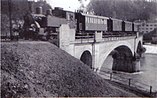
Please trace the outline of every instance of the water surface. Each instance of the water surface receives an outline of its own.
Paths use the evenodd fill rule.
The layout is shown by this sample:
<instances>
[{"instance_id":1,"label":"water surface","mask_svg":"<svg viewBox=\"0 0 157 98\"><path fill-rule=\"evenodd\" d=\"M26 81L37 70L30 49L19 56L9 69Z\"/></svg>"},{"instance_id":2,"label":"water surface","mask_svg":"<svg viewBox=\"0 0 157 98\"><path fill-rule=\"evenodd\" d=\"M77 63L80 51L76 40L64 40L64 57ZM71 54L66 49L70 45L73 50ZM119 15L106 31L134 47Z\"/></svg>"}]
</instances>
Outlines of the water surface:
<instances>
[{"instance_id":1,"label":"water surface","mask_svg":"<svg viewBox=\"0 0 157 98\"><path fill-rule=\"evenodd\" d=\"M149 52L148 54L147 51L144 55L144 58L143 56L138 64L140 63L141 66L140 71L141 72L131 73L117 72L113 74L115 75L119 78L123 79L127 78L126 79L130 79L129 78L133 80L131 81L133 84L137 84L143 86L144 88L149 90L151 85L153 88L153 92L157 92L157 54L151 53ZM113 61L112 56L108 56L103 65L101 69L103 71L108 72L112 72L112 63ZM126 84L128 81L126 80ZM152 51L154 49L150 50ZM155 51L157 50L154 50ZM140 83L142 84L139 84Z\"/></svg>"}]
</instances>

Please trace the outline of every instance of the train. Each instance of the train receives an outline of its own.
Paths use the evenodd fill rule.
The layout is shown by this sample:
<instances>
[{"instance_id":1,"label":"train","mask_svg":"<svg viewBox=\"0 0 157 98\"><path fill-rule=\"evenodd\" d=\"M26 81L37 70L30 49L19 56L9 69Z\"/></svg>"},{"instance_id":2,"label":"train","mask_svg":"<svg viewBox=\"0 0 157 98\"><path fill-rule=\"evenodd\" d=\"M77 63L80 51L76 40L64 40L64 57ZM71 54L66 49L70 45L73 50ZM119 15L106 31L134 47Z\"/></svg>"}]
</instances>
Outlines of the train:
<instances>
[{"instance_id":1,"label":"train","mask_svg":"<svg viewBox=\"0 0 157 98\"><path fill-rule=\"evenodd\" d=\"M110 34L114 35L118 34L122 35L122 34L126 35L125 34L129 35L128 34L132 35L130 34L136 34L137 31L138 33L138 29L139 25L136 23L122 20L113 18L106 17L102 16L92 15L81 13L75 13L76 18L77 22L76 32L79 33L79 32L82 33L82 32L87 33L92 33L96 31L101 32L103 32L103 34Z\"/></svg>"},{"instance_id":2,"label":"train","mask_svg":"<svg viewBox=\"0 0 157 98\"><path fill-rule=\"evenodd\" d=\"M59 27L63 24L69 24L69 27L75 29L76 31L76 35L85 35L94 34L94 32L103 32L103 34L108 35L123 35L136 34L137 31L138 33L138 24L135 24L137 23L122 20L109 17L100 16L84 13L78 12L80 11L75 12L63 10L63 8L57 7L54 8L54 10L48 9L45 15L42 13L42 9L41 7L37 7L35 15L34 13L27 13L24 17L24 27L23 25L24 33L24 37L25 35L28 39L31 35L34 39L38 38L45 37L46 41L47 40L51 38L55 38L54 34L55 35L57 35L59 31ZM28 33L32 32L31 33L31 34Z\"/></svg>"}]
</instances>

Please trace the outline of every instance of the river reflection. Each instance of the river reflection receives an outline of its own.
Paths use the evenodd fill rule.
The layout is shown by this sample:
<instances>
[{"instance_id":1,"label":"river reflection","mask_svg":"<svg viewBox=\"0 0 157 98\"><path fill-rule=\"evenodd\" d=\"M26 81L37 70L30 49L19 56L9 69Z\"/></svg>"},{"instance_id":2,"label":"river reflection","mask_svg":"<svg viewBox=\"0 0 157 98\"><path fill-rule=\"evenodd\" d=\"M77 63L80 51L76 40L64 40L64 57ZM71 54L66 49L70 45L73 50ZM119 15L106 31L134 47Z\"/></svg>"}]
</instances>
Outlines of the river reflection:
<instances>
[{"instance_id":1,"label":"river reflection","mask_svg":"<svg viewBox=\"0 0 157 98\"><path fill-rule=\"evenodd\" d=\"M149 86L152 86L153 88L153 92L156 92L157 90L157 54L144 54L144 58L143 56L140 61L141 69L140 67L140 72L132 73L117 72L115 73L117 76L121 76L121 78L131 78L136 83L137 81L141 83L148 85L144 87L147 87L149 90ZM101 71L110 72L112 72L112 64L113 60L111 56L108 56L108 57L105 61L101 69Z\"/></svg>"}]
</instances>

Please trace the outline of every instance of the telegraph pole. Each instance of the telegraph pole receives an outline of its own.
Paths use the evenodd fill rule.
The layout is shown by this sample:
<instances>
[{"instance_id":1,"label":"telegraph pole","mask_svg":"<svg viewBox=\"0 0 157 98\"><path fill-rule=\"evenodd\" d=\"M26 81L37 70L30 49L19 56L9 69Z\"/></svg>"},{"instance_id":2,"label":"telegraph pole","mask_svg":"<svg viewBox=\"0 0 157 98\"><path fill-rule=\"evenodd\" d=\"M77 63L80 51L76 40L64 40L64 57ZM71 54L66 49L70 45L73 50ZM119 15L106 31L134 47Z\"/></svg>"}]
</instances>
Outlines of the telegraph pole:
<instances>
[{"instance_id":1,"label":"telegraph pole","mask_svg":"<svg viewBox=\"0 0 157 98\"><path fill-rule=\"evenodd\" d=\"M11 14L12 14L11 10L12 12L11 7L11 0L8 0L9 12L9 16L10 28L10 39L13 40L12 27L12 21Z\"/></svg>"}]
</instances>

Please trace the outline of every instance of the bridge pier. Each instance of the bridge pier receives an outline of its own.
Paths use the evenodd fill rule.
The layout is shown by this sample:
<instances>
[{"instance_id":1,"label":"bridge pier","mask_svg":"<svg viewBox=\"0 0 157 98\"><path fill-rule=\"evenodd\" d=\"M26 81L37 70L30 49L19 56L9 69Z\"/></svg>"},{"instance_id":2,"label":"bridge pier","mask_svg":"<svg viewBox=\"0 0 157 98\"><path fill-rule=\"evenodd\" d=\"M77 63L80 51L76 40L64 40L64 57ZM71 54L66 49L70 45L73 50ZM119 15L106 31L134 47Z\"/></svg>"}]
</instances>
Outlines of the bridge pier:
<instances>
[{"instance_id":1,"label":"bridge pier","mask_svg":"<svg viewBox=\"0 0 157 98\"><path fill-rule=\"evenodd\" d=\"M69 44L72 43L75 41L75 29L70 29L69 25L65 24L62 24L60 28L59 29L59 48L60 48L73 56L75 56L74 50L75 52L74 45L75 44Z\"/></svg>"},{"instance_id":2,"label":"bridge pier","mask_svg":"<svg viewBox=\"0 0 157 98\"><path fill-rule=\"evenodd\" d=\"M140 64L139 60L135 60L133 56L132 56L126 52L127 53L122 53L118 52L111 57L113 57L113 61L112 70L118 71L129 72L129 73L138 72L140 69Z\"/></svg>"}]
</instances>

